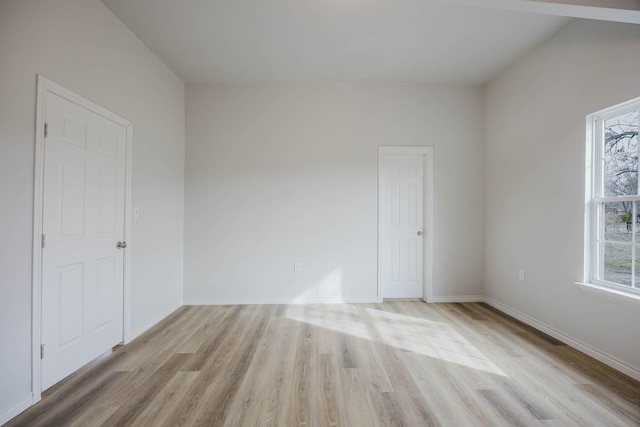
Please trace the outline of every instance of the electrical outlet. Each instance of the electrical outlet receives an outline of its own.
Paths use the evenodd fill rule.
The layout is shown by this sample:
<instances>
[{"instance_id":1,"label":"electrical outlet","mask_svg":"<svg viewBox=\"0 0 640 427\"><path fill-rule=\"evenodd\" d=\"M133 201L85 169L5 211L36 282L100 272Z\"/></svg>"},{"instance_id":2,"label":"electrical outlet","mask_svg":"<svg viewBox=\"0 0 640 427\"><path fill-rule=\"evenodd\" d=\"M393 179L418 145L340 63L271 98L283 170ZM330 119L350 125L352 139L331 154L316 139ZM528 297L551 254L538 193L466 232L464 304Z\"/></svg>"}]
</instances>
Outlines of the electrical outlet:
<instances>
[{"instance_id":1,"label":"electrical outlet","mask_svg":"<svg viewBox=\"0 0 640 427\"><path fill-rule=\"evenodd\" d=\"M300 262L294 262L294 272L298 272L302 271L302 263Z\"/></svg>"},{"instance_id":2,"label":"electrical outlet","mask_svg":"<svg viewBox=\"0 0 640 427\"><path fill-rule=\"evenodd\" d=\"M525 273L524 269L520 269L519 272L519 281L521 282L525 282Z\"/></svg>"}]
</instances>

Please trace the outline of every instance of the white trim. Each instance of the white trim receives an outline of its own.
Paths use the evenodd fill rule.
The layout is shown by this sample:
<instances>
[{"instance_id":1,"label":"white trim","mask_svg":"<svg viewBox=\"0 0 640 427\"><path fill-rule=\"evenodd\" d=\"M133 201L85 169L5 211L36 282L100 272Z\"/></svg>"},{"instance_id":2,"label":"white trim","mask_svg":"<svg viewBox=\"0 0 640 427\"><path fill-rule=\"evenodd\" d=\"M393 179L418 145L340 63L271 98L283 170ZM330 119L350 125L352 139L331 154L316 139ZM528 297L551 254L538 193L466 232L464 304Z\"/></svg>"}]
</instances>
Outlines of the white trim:
<instances>
[{"instance_id":1,"label":"white trim","mask_svg":"<svg viewBox=\"0 0 640 427\"><path fill-rule=\"evenodd\" d=\"M591 19L608 21L640 24L640 11L636 10L622 8L613 6L605 0L601 0L599 5L585 5L575 4L575 1L565 1L557 0L553 1L545 0L446 0L447 2L472 5L474 7L485 7L522 12L571 17L576 18Z\"/></svg>"},{"instance_id":2,"label":"white trim","mask_svg":"<svg viewBox=\"0 0 640 427\"><path fill-rule=\"evenodd\" d=\"M377 261L378 265L377 278L377 302L381 303L383 300L381 277L381 261L382 257L381 248L381 232L382 228L380 211L382 211L382 198L380 197L382 189L382 157L386 154L424 154L423 204L423 224L424 228L423 251L423 300L427 302L432 302L433 295L433 257L434 239L433 235L434 229L434 170L433 147L419 146L380 146L378 152L378 216Z\"/></svg>"},{"instance_id":3,"label":"white trim","mask_svg":"<svg viewBox=\"0 0 640 427\"><path fill-rule=\"evenodd\" d=\"M597 202L609 203L614 202L620 202L639 201L640 199L640 195L634 195L630 196L611 196L603 197L595 196L594 199Z\"/></svg>"},{"instance_id":4,"label":"white trim","mask_svg":"<svg viewBox=\"0 0 640 427\"><path fill-rule=\"evenodd\" d=\"M457 303L478 302L485 302L485 297L481 295L462 295L460 296L434 296L427 302L432 303Z\"/></svg>"},{"instance_id":5,"label":"white trim","mask_svg":"<svg viewBox=\"0 0 640 427\"><path fill-rule=\"evenodd\" d=\"M617 116L625 113L628 109L636 106L640 101L640 97L638 97L603 109L590 114L587 116L588 120L589 120L596 116L601 119L606 120Z\"/></svg>"},{"instance_id":6,"label":"white trim","mask_svg":"<svg viewBox=\"0 0 640 427\"><path fill-rule=\"evenodd\" d=\"M12 404L0 414L0 425L3 425L15 417L35 403L33 393L29 393L28 395Z\"/></svg>"},{"instance_id":7,"label":"white trim","mask_svg":"<svg viewBox=\"0 0 640 427\"><path fill-rule=\"evenodd\" d=\"M635 379L640 381L640 370L620 360L613 356L571 337L556 329L516 310L502 303L485 295L484 302L493 307L521 321L526 324L547 334L576 349L625 374Z\"/></svg>"},{"instance_id":8,"label":"white trim","mask_svg":"<svg viewBox=\"0 0 640 427\"><path fill-rule=\"evenodd\" d=\"M35 146L34 180L33 240L32 247L32 333L31 370L32 404L42 399L40 346L42 341L41 330L41 293L42 279L41 275L42 259L41 241L43 214L44 158L44 133L46 98L47 92L57 95L126 128L126 144L127 148L125 172L125 221L124 238L126 242L131 242L131 194L132 158L132 122L96 104L38 74L37 87L36 131ZM124 289L123 312L123 341L128 337L131 326L130 299L131 274L130 269L131 259L130 250L124 250L124 258L123 285Z\"/></svg>"},{"instance_id":9,"label":"white trim","mask_svg":"<svg viewBox=\"0 0 640 427\"><path fill-rule=\"evenodd\" d=\"M130 126L132 122L103 107L60 85L52 81L41 75L38 75L38 84L42 83L42 88L46 91L53 93L65 99L91 111L107 119L124 127Z\"/></svg>"},{"instance_id":10,"label":"white trim","mask_svg":"<svg viewBox=\"0 0 640 427\"><path fill-rule=\"evenodd\" d=\"M182 307L182 304L175 306L167 311L163 314L155 317L152 321L148 322L142 327L137 329L132 333L130 333L129 340L125 342L125 344L132 341L147 331L172 314L177 310Z\"/></svg>"},{"instance_id":11,"label":"white trim","mask_svg":"<svg viewBox=\"0 0 640 427\"><path fill-rule=\"evenodd\" d=\"M214 299L184 299L184 305L270 305L274 304L283 305L291 304L292 305L315 304L348 304L371 303L379 303L378 297L341 297L319 298L300 298L292 297L290 298L264 298L260 299L242 298Z\"/></svg>"},{"instance_id":12,"label":"white trim","mask_svg":"<svg viewBox=\"0 0 640 427\"><path fill-rule=\"evenodd\" d=\"M124 208L125 212L124 225L124 234L127 247L131 248L134 243L132 237L132 220L133 216L132 193L133 148L133 131L131 122L127 127L127 133L126 137L127 141L126 153L125 194L125 201ZM124 277L123 290L123 343L126 344L132 340L131 325L131 269L132 263L131 250L124 248L124 258L123 273Z\"/></svg>"},{"instance_id":13,"label":"white trim","mask_svg":"<svg viewBox=\"0 0 640 427\"><path fill-rule=\"evenodd\" d=\"M434 169L433 148L428 148L425 154L425 169L424 202L425 206L424 211L425 218L424 222L426 238L424 242L424 264L423 269L424 291L425 301L430 302L433 298L434 251Z\"/></svg>"},{"instance_id":14,"label":"white trim","mask_svg":"<svg viewBox=\"0 0 640 427\"><path fill-rule=\"evenodd\" d=\"M602 280L604 263L601 243L609 243L605 238L604 223L601 218L605 213L603 204L609 202L631 202L640 201L640 196L603 196L603 178L602 173L604 137L604 125L607 120L638 109L640 102L639 97L590 114L586 115L585 168L585 177L584 222L583 275L582 282L575 282L594 289L591 293L610 296L601 290L606 287L620 291L622 295L640 291L635 288L626 293L621 285ZM616 242L616 244L629 244L632 249L632 260L636 259L635 248L637 241L634 233L631 242ZM635 269L632 269L632 278L631 283L635 283ZM633 218L637 215L635 203L633 203Z\"/></svg>"},{"instance_id":15,"label":"white trim","mask_svg":"<svg viewBox=\"0 0 640 427\"><path fill-rule=\"evenodd\" d=\"M44 132L47 80L39 75L37 82L36 136L35 146L33 218L32 267L32 316L31 332L32 336L31 361L31 386L34 403L41 399L41 361L40 357L41 335L41 277L42 255L41 240L42 236L44 171Z\"/></svg>"},{"instance_id":16,"label":"white trim","mask_svg":"<svg viewBox=\"0 0 640 427\"><path fill-rule=\"evenodd\" d=\"M594 144L595 126L594 119L590 116L586 116L586 134L585 167L585 189L584 212L584 245L583 252L584 256L583 275L583 280L591 280L593 266L590 260L596 259L595 246L593 243L595 238L592 227L592 223L595 213L595 208L592 202L595 186L595 177L593 171L593 161L595 154L596 144Z\"/></svg>"},{"instance_id":17,"label":"white trim","mask_svg":"<svg viewBox=\"0 0 640 427\"><path fill-rule=\"evenodd\" d=\"M640 305L640 294L625 292L608 286L604 286L593 283L575 282L580 292L591 294L598 295L611 300L618 301L635 305Z\"/></svg>"}]
</instances>

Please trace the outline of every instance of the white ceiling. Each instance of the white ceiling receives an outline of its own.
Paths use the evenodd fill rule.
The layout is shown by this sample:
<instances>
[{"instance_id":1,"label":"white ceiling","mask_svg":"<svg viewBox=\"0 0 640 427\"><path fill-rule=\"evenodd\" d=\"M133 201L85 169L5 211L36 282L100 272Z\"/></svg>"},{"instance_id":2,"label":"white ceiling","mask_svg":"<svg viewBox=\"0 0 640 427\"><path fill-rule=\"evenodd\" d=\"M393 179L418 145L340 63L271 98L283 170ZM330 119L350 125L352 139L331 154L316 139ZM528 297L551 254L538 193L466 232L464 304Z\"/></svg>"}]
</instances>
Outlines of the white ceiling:
<instances>
[{"instance_id":1,"label":"white ceiling","mask_svg":"<svg viewBox=\"0 0 640 427\"><path fill-rule=\"evenodd\" d=\"M566 17L476 6L435 0L134 0L102 0L106 5L147 45L187 83L386 82L471 84L483 83L523 53L555 32L570 19Z\"/></svg>"}]
</instances>

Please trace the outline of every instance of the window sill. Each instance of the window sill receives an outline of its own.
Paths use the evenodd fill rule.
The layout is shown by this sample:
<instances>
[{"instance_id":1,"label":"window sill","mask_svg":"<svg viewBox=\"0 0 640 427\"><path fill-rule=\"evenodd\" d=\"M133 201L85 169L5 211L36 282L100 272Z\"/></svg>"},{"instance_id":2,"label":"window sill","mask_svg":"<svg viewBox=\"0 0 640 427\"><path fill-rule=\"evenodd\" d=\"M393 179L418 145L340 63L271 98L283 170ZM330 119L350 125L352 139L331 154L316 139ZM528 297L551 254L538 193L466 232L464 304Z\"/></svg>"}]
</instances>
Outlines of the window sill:
<instances>
[{"instance_id":1,"label":"window sill","mask_svg":"<svg viewBox=\"0 0 640 427\"><path fill-rule=\"evenodd\" d=\"M598 295L610 299L637 305L640 305L640 295L634 293L626 292L591 283L575 282L575 284L579 286L579 290L585 293Z\"/></svg>"}]
</instances>

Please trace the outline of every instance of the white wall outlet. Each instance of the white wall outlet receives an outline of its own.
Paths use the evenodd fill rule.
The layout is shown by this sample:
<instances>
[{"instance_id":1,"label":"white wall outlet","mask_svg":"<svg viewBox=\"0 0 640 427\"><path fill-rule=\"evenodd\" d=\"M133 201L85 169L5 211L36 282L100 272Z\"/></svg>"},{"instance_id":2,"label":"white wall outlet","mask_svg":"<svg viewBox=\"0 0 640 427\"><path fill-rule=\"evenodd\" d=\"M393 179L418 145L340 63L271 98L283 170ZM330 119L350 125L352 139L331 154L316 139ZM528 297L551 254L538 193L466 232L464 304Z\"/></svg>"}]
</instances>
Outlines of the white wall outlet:
<instances>
[{"instance_id":1,"label":"white wall outlet","mask_svg":"<svg viewBox=\"0 0 640 427\"><path fill-rule=\"evenodd\" d=\"M525 273L524 269L520 269L519 272L519 280L520 282L524 282L525 280Z\"/></svg>"},{"instance_id":2,"label":"white wall outlet","mask_svg":"<svg viewBox=\"0 0 640 427\"><path fill-rule=\"evenodd\" d=\"M140 208L138 207L134 207L133 210L133 218L137 220L138 219L140 218Z\"/></svg>"},{"instance_id":3,"label":"white wall outlet","mask_svg":"<svg viewBox=\"0 0 640 427\"><path fill-rule=\"evenodd\" d=\"M294 272L298 272L302 271L302 263L300 262L294 262Z\"/></svg>"}]
</instances>

